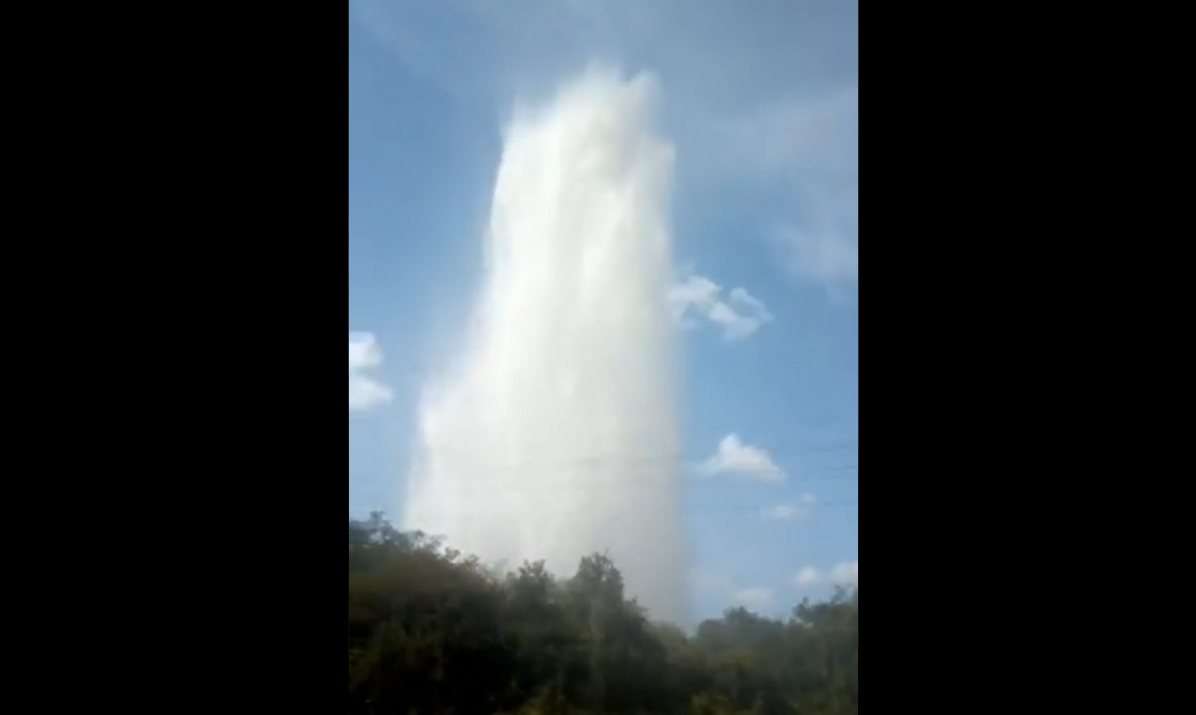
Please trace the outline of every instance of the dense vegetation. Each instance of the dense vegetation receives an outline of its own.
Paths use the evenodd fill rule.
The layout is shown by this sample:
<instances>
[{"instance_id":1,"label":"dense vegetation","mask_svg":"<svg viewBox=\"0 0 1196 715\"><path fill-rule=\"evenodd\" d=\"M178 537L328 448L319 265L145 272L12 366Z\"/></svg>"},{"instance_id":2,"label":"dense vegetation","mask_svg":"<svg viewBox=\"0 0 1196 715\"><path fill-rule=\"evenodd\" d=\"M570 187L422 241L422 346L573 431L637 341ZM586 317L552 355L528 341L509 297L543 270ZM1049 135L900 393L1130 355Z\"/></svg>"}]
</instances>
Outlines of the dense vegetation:
<instances>
[{"instance_id":1,"label":"dense vegetation","mask_svg":"<svg viewBox=\"0 0 1196 715\"><path fill-rule=\"evenodd\" d=\"M840 593L828 603L798 605L788 622L763 618L742 609L728 611L722 619L703 623L693 637L676 627L650 623L636 604L625 597L622 577L614 564L602 556L584 558L574 578L558 583L539 565L527 565L514 574L499 574L417 535L400 534L376 516L370 523L349 523L348 661L350 715L653 714L719 715L742 714L858 715L858 590Z\"/></svg>"}]
</instances>

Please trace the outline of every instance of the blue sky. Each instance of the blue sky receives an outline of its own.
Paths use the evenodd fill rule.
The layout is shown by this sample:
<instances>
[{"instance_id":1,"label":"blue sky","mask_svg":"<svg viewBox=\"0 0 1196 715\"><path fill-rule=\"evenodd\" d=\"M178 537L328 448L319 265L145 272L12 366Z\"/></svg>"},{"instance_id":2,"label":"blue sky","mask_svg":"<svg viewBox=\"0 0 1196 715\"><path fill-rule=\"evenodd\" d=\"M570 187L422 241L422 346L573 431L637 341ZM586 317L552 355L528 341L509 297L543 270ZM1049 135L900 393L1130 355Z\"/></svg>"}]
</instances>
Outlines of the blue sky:
<instances>
[{"instance_id":1,"label":"blue sky","mask_svg":"<svg viewBox=\"0 0 1196 715\"><path fill-rule=\"evenodd\" d=\"M377 509L397 514L415 430L420 386L441 368L462 334L482 267L482 234L501 151L500 125L516 99L541 96L597 60L657 75L662 91L661 130L676 144L678 159L674 214L678 280L673 296L686 317L685 444L692 465L688 500L696 603L703 616L739 601L770 613L784 613L803 596L824 594L833 581L858 581L858 4L852 1L764 0L609 0L351 0L349 11L349 316L350 340L349 511L356 516Z\"/></svg>"}]
</instances>

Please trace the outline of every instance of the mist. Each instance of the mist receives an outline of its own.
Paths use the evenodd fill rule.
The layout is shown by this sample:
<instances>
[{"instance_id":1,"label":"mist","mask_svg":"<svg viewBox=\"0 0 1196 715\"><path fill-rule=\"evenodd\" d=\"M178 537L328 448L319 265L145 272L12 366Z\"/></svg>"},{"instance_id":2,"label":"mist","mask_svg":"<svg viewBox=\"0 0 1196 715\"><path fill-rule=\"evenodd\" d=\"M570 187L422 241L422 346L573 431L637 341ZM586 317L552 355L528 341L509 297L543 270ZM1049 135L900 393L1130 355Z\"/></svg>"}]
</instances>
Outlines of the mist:
<instances>
[{"instance_id":1,"label":"mist","mask_svg":"<svg viewBox=\"0 0 1196 715\"><path fill-rule=\"evenodd\" d=\"M444 537L453 548L513 567L542 559L555 574L571 576L583 555L606 551L622 569L629 593L659 619L686 620L688 562L682 518L677 330L667 300L674 266L670 220L674 149L652 129L659 88L650 77L591 70L562 87L548 102L518 108L507 125L485 241L485 276L460 357L425 387L420 407L417 452L404 503L403 526Z\"/></svg>"}]
</instances>

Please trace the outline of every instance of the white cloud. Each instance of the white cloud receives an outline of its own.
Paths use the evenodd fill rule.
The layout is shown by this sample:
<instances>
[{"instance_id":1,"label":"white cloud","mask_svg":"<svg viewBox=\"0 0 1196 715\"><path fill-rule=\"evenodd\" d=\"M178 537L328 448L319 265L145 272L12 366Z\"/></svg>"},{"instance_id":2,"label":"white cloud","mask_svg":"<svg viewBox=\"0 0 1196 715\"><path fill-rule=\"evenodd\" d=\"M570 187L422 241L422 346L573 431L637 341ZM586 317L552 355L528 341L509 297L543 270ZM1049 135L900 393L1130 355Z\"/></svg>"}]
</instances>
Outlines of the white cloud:
<instances>
[{"instance_id":1,"label":"white cloud","mask_svg":"<svg viewBox=\"0 0 1196 715\"><path fill-rule=\"evenodd\" d=\"M770 610L777 605L777 592L773 589L762 587L740 587L723 571L697 570L691 573L691 584L696 592L704 598L715 600L719 603L720 607L728 602L754 610L763 611Z\"/></svg>"},{"instance_id":2,"label":"white cloud","mask_svg":"<svg viewBox=\"0 0 1196 715\"><path fill-rule=\"evenodd\" d=\"M382 354L375 337L371 334L349 333L349 411L364 411L390 402L393 398L392 391L368 373L382 365Z\"/></svg>"},{"instance_id":3,"label":"white cloud","mask_svg":"<svg viewBox=\"0 0 1196 715\"><path fill-rule=\"evenodd\" d=\"M804 568L794 579L794 584L800 589L808 589L823 584L834 586L859 586L859 565L858 561L840 563L825 574L812 567Z\"/></svg>"},{"instance_id":4,"label":"white cloud","mask_svg":"<svg viewBox=\"0 0 1196 715\"><path fill-rule=\"evenodd\" d=\"M771 607L775 602L775 591L767 588L749 588L742 589L735 593L734 598L735 603L742 606L755 609L765 609Z\"/></svg>"},{"instance_id":5,"label":"white cloud","mask_svg":"<svg viewBox=\"0 0 1196 715\"><path fill-rule=\"evenodd\" d=\"M805 519L811 514L817 502L814 496L806 494L797 503L776 505L764 508L761 513L763 518L770 520L789 521Z\"/></svg>"},{"instance_id":6,"label":"white cloud","mask_svg":"<svg viewBox=\"0 0 1196 715\"><path fill-rule=\"evenodd\" d=\"M708 476L729 475L747 477L758 481L771 482L780 482L786 480L786 475L775 463L769 453L761 448L745 445L737 435L731 434L720 443L717 453L698 466L699 472Z\"/></svg>"},{"instance_id":7,"label":"white cloud","mask_svg":"<svg viewBox=\"0 0 1196 715\"><path fill-rule=\"evenodd\" d=\"M849 586L855 586L859 584L859 565L858 561L841 563L833 569L831 573L831 582L836 585Z\"/></svg>"},{"instance_id":8,"label":"white cloud","mask_svg":"<svg viewBox=\"0 0 1196 715\"><path fill-rule=\"evenodd\" d=\"M800 572L794 579L794 583L801 589L807 589L817 585L821 582L822 576L818 570L812 567L807 567Z\"/></svg>"},{"instance_id":9,"label":"white cloud","mask_svg":"<svg viewBox=\"0 0 1196 715\"><path fill-rule=\"evenodd\" d=\"M729 341L743 340L753 335L774 319L764 304L741 287L731 291L727 300L723 300L723 288L709 279L698 275L689 275L670 290L669 301L674 317L679 324L688 329L698 328L703 322L709 322L722 330L725 339Z\"/></svg>"}]
</instances>

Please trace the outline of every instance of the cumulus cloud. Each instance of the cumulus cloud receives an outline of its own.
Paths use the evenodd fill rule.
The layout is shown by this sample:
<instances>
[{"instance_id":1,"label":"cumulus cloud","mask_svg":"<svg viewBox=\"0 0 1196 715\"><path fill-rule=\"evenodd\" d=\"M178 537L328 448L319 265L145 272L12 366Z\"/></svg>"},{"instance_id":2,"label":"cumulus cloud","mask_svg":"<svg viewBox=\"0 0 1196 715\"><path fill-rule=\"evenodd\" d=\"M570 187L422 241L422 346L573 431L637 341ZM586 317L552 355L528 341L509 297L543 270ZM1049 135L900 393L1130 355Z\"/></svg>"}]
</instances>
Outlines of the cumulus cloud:
<instances>
[{"instance_id":1,"label":"cumulus cloud","mask_svg":"<svg viewBox=\"0 0 1196 715\"><path fill-rule=\"evenodd\" d=\"M777 590L764 587L745 587L737 586L734 580L724 571L695 570L691 574L691 584L696 592L704 598L715 599L722 605L729 601L736 605L759 611L767 611L773 609L778 603Z\"/></svg>"},{"instance_id":2,"label":"cumulus cloud","mask_svg":"<svg viewBox=\"0 0 1196 715\"><path fill-rule=\"evenodd\" d=\"M382 362L382 354L375 337L371 334L359 333L349 333L349 408L350 412L368 410L390 402L393 398L393 392L369 373L379 367Z\"/></svg>"},{"instance_id":3,"label":"cumulus cloud","mask_svg":"<svg viewBox=\"0 0 1196 715\"><path fill-rule=\"evenodd\" d=\"M688 275L669 291L669 303L676 321L686 329L695 329L706 323L712 324L722 331L726 341L743 340L755 334L766 324L774 319L763 302L757 299L744 288L733 289L725 301L723 288L709 279L698 275Z\"/></svg>"},{"instance_id":4,"label":"cumulus cloud","mask_svg":"<svg viewBox=\"0 0 1196 715\"><path fill-rule=\"evenodd\" d=\"M822 575L818 570L812 567L807 567L800 572L795 578L795 583L799 588L806 589L816 586L822 581Z\"/></svg>"},{"instance_id":5,"label":"cumulus cloud","mask_svg":"<svg viewBox=\"0 0 1196 715\"><path fill-rule=\"evenodd\" d=\"M748 588L737 591L734 596L735 603L741 606L753 609L765 609L771 607L775 602L775 591L767 588Z\"/></svg>"},{"instance_id":6,"label":"cumulus cloud","mask_svg":"<svg viewBox=\"0 0 1196 715\"><path fill-rule=\"evenodd\" d=\"M842 586L859 586L859 560L850 562L843 562L833 568L828 572L824 573L812 567L804 568L794 579L794 584L801 589L808 589L819 585Z\"/></svg>"},{"instance_id":7,"label":"cumulus cloud","mask_svg":"<svg viewBox=\"0 0 1196 715\"><path fill-rule=\"evenodd\" d=\"M846 562L837 566L832 570L831 577L832 583L836 585L851 586L858 585L859 581L859 564L857 560L853 562Z\"/></svg>"},{"instance_id":8,"label":"cumulus cloud","mask_svg":"<svg viewBox=\"0 0 1196 715\"><path fill-rule=\"evenodd\" d=\"M805 519L810 515L817 503L817 499L812 495L806 494L794 504L783 504L767 507L762 510L762 517L769 520L790 521Z\"/></svg>"},{"instance_id":9,"label":"cumulus cloud","mask_svg":"<svg viewBox=\"0 0 1196 715\"><path fill-rule=\"evenodd\" d=\"M698 471L702 474L713 477L723 475L746 477L757 481L770 482L780 482L786 480L786 474L776 465L771 456L766 450L744 444L737 435L732 434L722 440L716 453L700 465Z\"/></svg>"}]
</instances>

